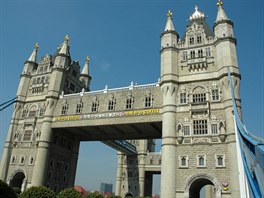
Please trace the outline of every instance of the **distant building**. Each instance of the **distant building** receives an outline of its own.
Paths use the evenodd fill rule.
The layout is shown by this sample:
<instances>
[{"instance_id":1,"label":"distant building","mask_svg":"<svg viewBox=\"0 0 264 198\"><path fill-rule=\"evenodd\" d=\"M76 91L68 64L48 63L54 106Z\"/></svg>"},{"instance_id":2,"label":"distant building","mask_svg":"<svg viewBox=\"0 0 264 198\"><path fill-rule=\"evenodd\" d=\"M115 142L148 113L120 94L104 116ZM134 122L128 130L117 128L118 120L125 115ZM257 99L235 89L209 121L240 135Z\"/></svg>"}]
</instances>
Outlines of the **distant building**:
<instances>
[{"instance_id":1,"label":"distant building","mask_svg":"<svg viewBox=\"0 0 264 198\"><path fill-rule=\"evenodd\" d=\"M112 193L113 185L114 184L102 183L100 185L100 191L102 195L106 194L107 193Z\"/></svg>"}]
</instances>

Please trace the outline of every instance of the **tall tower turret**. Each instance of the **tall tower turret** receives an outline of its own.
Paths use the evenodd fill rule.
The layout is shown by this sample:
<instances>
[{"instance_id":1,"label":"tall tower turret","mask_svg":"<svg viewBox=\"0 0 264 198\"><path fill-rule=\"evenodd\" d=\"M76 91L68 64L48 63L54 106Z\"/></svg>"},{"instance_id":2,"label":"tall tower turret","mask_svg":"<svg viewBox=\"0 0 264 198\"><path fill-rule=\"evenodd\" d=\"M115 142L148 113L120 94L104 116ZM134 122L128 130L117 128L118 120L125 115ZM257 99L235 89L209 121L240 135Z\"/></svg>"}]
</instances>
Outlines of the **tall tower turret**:
<instances>
[{"instance_id":1,"label":"tall tower turret","mask_svg":"<svg viewBox=\"0 0 264 198\"><path fill-rule=\"evenodd\" d=\"M80 80L84 83L85 87L86 90L89 91L90 91L90 84L92 77L90 76L89 67L90 59L87 55L85 62L85 64L82 71L80 75Z\"/></svg>"},{"instance_id":2,"label":"tall tower turret","mask_svg":"<svg viewBox=\"0 0 264 198\"><path fill-rule=\"evenodd\" d=\"M43 124L41 128L41 134L39 142L39 146L37 150L37 156L33 173L32 180L32 186L38 186L45 185L46 178L45 177L47 174L47 165L49 162L50 151L50 147L52 143L52 137L53 133L51 128L52 118L56 104L62 91L63 91L66 77L66 70L70 67L71 61L69 49L69 37L70 36L66 35L63 43L59 51L56 55L53 67L51 71L50 81L48 89L48 92L46 96L46 102L47 106L43 120Z\"/></svg>"},{"instance_id":3,"label":"tall tower turret","mask_svg":"<svg viewBox=\"0 0 264 198\"><path fill-rule=\"evenodd\" d=\"M217 60L216 61L219 67L229 66L233 66L238 67L236 49L236 40L234 36L233 27L233 23L227 16L223 8L223 1L219 0L217 4L218 8L218 11L214 27L215 36L217 40L216 45Z\"/></svg>"},{"instance_id":4,"label":"tall tower turret","mask_svg":"<svg viewBox=\"0 0 264 198\"><path fill-rule=\"evenodd\" d=\"M214 29L216 40L215 44L216 56L215 61L218 67L220 75L224 75L220 80L223 87L222 96L223 94L223 103L225 107L225 116L226 120L233 120L232 107L231 98L231 94L230 90L228 86L228 79L227 75L228 69L230 70L233 82L235 82L234 90L238 109L241 107L240 100L239 92L240 84L240 77L237 59L236 46L236 40L234 36L233 29L233 23L227 16L223 8L223 2L220 0L218 0L217 7L218 5L218 11L215 24L214 25ZM238 169L236 151L236 147L235 142L236 140L234 128L234 122L226 122L225 131L226 129L227 137L226 141L228 144L228 154L230 159L232 159L232 164L231 162L229 167L230 183L230 188L232 192L232 197L240 197L239 188L238 174Z\"/></svg>"},{"instance_id":5,"label":"tall tower turret","mask_svg":"<svg viewBox=\"0 0 264 198\"><path fill-rule=\"evenodd\" d=\"M178 86L178 52L177 43L179 38L178 34L175 30L172 20L172 13L170 10L167 15L167 21L164 32L161 33L161 83L161 88L163 96L162 132L162 155L161 178L161 197L165 197L170 198L175 197L176 185L176 98ZM166 181L170 181L169 183Z\"/></svg>"}]
</instances>

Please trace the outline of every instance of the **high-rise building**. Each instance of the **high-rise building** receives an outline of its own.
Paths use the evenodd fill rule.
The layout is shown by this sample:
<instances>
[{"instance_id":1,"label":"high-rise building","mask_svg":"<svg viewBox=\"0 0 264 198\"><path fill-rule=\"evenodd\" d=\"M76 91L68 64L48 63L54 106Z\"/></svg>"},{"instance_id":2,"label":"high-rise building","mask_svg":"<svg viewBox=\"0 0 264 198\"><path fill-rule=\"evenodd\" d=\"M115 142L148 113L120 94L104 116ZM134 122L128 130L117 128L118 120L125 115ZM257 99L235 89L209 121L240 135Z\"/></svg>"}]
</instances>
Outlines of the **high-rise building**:
<instances>
[{"instance_id":1,"label":"high-rise building","mask_svg":"<svg viewBox=\"0 0 264 198\"><path fill-rule=\"evenodd\" d=\"M113 184L109 183L101 183L100 186L100 191L102 195L103 193L103 195L107 193L112 193L113 189Z\"/></svg>"}]
</instances>

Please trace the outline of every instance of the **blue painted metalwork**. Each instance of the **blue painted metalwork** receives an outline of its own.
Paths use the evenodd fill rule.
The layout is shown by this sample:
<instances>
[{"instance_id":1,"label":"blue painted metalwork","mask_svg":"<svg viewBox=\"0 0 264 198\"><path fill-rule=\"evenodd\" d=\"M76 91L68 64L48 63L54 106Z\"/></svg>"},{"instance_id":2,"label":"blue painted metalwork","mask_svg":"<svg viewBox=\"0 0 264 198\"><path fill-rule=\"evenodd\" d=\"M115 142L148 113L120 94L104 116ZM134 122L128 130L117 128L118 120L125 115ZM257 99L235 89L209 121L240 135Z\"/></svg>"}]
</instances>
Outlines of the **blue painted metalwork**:
<instances>
[{"instance_id":1,"label":"blue painted metalwork","mask_svg":"<svg viewBox=\"0 0 264 198\"><path fill-rule=\"evenodd\" d=\"M115 149L128 155L136 155L137 153L135 145L134 145L129 142L125 140L115 140L113 141L101 141L105 144Z\"/></svg>"},{"instance_id":2,"label":"blue painted metalwork","mask_svg":"<svg viewBox=\"0 0 264 198\"><path fill-rule=\"evenodd\" d=\"M236 104L234 90L230 72L228 69L228 78L231 91L232 99L232 103L234 114L235 120L237 127L239 142L243 164L247 179L249 184L251 196L257 198L264 197L264 178L263 180L264 172L264 140L260 139L261 138L256 137L246 130L239 116Z\"/></svg>"}]
</instances>

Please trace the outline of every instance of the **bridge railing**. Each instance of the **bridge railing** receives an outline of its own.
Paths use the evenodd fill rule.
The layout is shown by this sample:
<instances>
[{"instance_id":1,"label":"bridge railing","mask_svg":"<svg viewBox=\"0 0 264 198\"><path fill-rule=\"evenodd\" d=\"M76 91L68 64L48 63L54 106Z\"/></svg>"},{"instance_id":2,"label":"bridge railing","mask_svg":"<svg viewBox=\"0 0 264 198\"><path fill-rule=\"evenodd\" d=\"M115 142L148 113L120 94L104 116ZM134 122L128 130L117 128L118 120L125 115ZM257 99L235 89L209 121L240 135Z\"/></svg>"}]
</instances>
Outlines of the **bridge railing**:
<instances>
[{"instance_id":1,"label":"bridge railing","mask_svg":"<svg viewBox=\"0 0 264 198\"><path fill-rule=\"evenodd\" d=\"M244 184L239 185L244 188L242 189L248 192L243 192L245 197L255 197L257 198L264 197L264 147L263 140L255 136L248 131L243 124L241 120L237 109L234 91L233 85L230 72L228 69L228 75L229 83L231 91L232 99L232 103L234 115L234 119L236 127L236 131L237 139L239 147L237 148L240 152L238 158L242 160L243 167L240 171L244 171L244 173L240 172L240 176L246 174L246 181L239 181ZM250 196L246 196L246 194L250 194ZM240 188L241 192L242 194L242 190Z\"/></svg>"},{"instance_id":2,"label":"bridge railing","mask_svg":"<svg viewBox=\"0 0 264 198\"><path fill-rule=\"evenodd\" d=\"M113 88L109 89L107 85L106 85L104 89L92 91L86 92L85 93L84 88L81 92L77 93L69 94L64 94L64 92L61 93L60 98L66 97L81 96L86 95L90 95L100 93L106 93L119 91L123 91L135 89L143 89L148 88L155 87L159 86L159 82L148 84L138 85L131 82L131 85L126 87Z\"/></svg>"}]
</instances>

